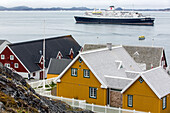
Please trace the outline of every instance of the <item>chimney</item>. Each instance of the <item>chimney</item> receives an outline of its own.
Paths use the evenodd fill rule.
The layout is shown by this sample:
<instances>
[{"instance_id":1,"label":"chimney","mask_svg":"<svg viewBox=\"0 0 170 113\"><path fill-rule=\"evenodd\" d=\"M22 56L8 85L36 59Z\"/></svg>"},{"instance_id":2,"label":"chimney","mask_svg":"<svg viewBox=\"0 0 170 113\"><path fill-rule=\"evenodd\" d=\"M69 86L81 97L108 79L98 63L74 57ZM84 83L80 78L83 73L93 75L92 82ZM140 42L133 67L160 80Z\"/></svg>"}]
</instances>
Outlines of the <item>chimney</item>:
<instances>
[{"instance_id":1,"label":"chimney","mask_svg":"<svg viewBox=\"0 0 170 113\"><path fill-rule=\"evenodd\" d=\"M112 43L107 43L107 46L109 50L112 50Z\"/></svg>"}]
</instances>

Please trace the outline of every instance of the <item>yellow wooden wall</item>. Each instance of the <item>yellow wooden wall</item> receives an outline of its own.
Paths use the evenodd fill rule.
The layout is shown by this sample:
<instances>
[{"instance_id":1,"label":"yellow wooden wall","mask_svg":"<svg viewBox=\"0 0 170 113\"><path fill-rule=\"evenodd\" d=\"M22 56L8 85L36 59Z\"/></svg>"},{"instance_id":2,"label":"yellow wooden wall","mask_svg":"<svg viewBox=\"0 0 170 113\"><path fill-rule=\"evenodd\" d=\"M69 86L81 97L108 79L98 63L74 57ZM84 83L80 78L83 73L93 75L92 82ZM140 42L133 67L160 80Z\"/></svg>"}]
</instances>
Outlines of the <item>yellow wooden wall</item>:
<instances>
[{"instance_id":1,"label":"yellow wooden wall","mask_svg":"<svg viewBox=\"0 0 170 113\"><path fill-rule=\"evenodd\" d=\"M47 79L57 77L60 75L54 74L47 74Z\"/></svg>"},{"instance_id":2,"label":"yellow wooden wall","mask_svg":"<svg viewBox=\"0 0 170 113\"><path fill-rule=\"evenodd\" d=\"M135 110L148 112L150 111L152 113L160 113L160 101L159 99L146 83L144 80L141 84L139 81L139 78L132 86L123 93L123 108L125 109L129 109L134 110L135 108ZM133 107L128 107L128 101L127 97L129 97L126 95L133 95Z\"/></svg>"},{"instance_id":3,"label":"yellow wooden wall","mask_svg":"<svg viewBox=\"0 0 170 113\"><path fill-rule=\"evenodd\" d=\"M160 110L161 112L159 113L170 113L170 94L168 95L167 96L167 108L163 110L162 107L163 109L162 104L163 106L162 101L162 99L158 101L160 101L160 107L161 105Z\"/></svg>"},{"instance_id":4,"label":"yellow wooden wall","mask_svg":"<svg viewBox=\"0 0 170 113\"><path fill-rule=\"evenodd\" d=\"M107 99L106 93L107 95L107 90L105 89L100 88L101 86L100 82L96 79L92 72L90 70L90 78L84 78L83 75L83 69L89 69L86 64L82 61L81 63L77 60L71 67L64 75L61 79L61 82L59 83L57 83L57 96L61 96L70 98L74 98L82 100L86 100L88 103L92 103L102 105L106 105L106 97ZM98 88L97 93L97 99L89 98L89 87L93 87ZM71 76L71 68L77 68L77 77L75 77Z\"/></svg>"}]
</instances>

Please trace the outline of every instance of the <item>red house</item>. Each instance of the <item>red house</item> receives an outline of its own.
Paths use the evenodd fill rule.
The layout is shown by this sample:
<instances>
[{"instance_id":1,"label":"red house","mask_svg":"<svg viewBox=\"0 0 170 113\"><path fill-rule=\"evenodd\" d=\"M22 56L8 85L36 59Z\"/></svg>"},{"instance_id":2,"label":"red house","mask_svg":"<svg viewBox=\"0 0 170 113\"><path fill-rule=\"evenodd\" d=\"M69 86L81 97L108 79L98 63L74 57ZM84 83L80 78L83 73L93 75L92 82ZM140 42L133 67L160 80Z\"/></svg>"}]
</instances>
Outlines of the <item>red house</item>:
<instances>
[{"instance_id":1,"label":"red house","mask_svg":"<svg viewBox=\"0 0 170 113\"><path fill-rule=\"evenodd\" d=\"M43 53L43 39L39 40L37 40L24 42L11 44L8 45L1 51L0 56L0 63L1 63L5 66L12 69L12 70L17 72L25 78L29 78L42 79L43 77ZM81 48L81 47L74 39L71 35L67 35L69 36L64 36L51 38L45 39L45 67L47 68L49 64L50 58L54 58L61 59L61 58L70 59L74 58L78 53Z\"/></svg>"}]
</instances>

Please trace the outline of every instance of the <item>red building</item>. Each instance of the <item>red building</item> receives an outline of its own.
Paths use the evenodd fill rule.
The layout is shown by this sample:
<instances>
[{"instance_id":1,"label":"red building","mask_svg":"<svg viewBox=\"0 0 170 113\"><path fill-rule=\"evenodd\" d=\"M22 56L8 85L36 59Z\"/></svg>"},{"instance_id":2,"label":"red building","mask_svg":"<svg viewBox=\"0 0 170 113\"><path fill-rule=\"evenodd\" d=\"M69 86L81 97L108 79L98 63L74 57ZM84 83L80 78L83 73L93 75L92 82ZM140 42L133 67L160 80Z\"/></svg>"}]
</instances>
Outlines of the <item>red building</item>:
<instances>
[{"instance_id":1,"label":"red building","mask_svg":"<svg viewBox=\"0 0 170 113\"><path fill-rule=\"evenodd\" d=\"M1 51L0 56L0 63L1 63L5 66L11 68L12 70L17 72L25 78L29 78L42 79L43 77L43 53L43 39L41 40L29 41L25 42L10 44L8 45ZM67 35L69 36L64 36L51 38L45 39L45 67L47 68L49 64L50 58L54 58L59 59L63 58L67 59L71 59L75 57L78 53L81 48L81 47L74 39L71 35ZM57 54L61 53L60 54L60 55Z\"/></svg>"}]
</instances>

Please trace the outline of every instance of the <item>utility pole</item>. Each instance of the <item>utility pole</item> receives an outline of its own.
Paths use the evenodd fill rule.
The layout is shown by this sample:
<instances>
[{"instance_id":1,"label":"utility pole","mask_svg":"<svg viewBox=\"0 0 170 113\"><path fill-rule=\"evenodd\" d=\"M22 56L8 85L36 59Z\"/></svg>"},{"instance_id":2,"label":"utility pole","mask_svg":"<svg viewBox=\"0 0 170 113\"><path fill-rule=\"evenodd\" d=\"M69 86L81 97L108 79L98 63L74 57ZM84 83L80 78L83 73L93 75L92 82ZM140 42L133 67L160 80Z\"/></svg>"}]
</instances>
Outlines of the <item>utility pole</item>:
<instances>
[{"instance_id":1,"label":"utility pole","mask_svg":"<svg viewBox=\"0 0 170 113\"><path fill-rule=\"evenodd\" d=\"M45 19L44 21L44 34L43 47L43 89L45 89Z\"/></svg>"}]
</instances>

